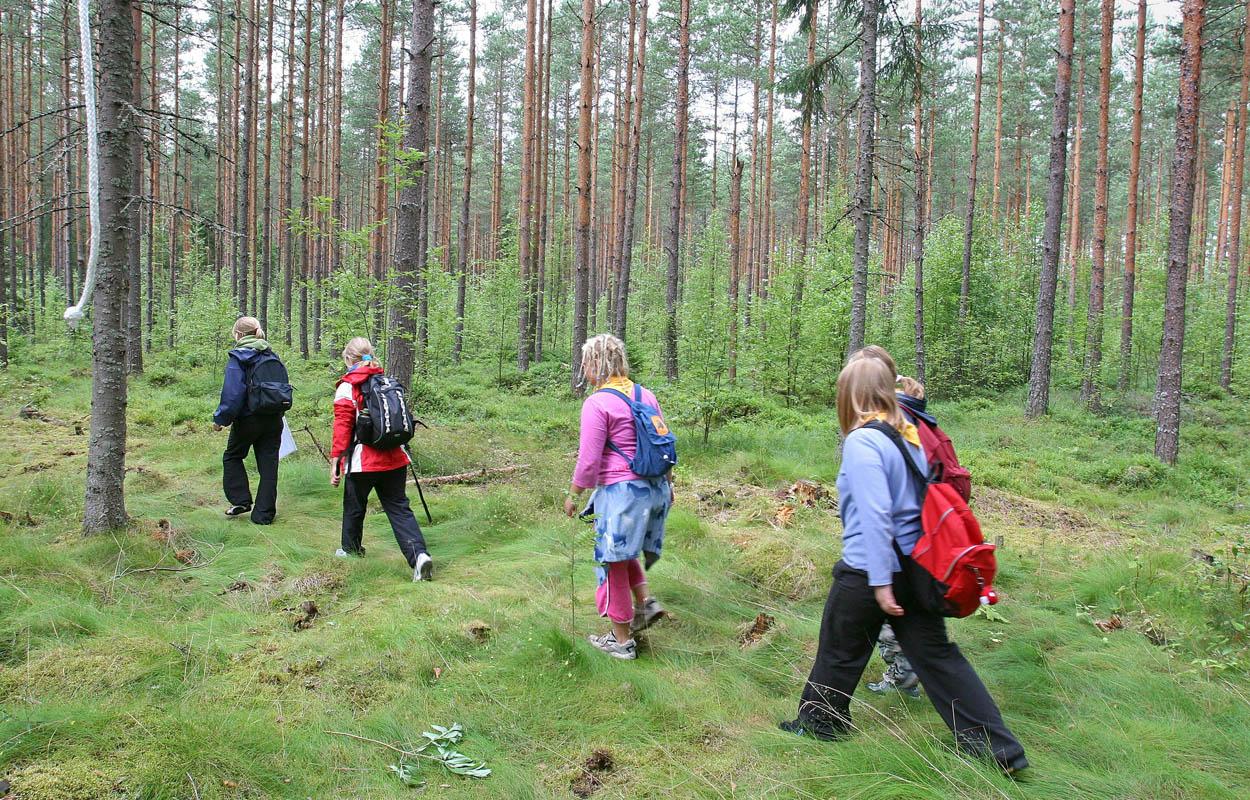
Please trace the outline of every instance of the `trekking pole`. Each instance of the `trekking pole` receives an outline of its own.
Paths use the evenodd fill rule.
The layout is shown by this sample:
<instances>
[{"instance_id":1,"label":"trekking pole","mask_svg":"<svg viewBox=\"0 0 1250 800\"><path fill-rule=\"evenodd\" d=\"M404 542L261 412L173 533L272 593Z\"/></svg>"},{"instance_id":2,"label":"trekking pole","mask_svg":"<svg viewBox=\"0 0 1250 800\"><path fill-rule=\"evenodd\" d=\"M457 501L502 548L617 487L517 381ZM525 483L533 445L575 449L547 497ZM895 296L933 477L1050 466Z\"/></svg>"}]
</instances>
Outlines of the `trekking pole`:
<instances>
[{"instance_id":1,"label":"trekking pole","mask_svg":"<svg viewBox=\"0 0 1250 800\"><path fill-rule=\"evenodd\" d=\"M433 524L432 516L429 509L423 494L422 488L414 466L414 460L409 450L410 461L409 466L418 494L420 501L427 516L427 520L429 524Z\"/></svg>"}]
</instances>

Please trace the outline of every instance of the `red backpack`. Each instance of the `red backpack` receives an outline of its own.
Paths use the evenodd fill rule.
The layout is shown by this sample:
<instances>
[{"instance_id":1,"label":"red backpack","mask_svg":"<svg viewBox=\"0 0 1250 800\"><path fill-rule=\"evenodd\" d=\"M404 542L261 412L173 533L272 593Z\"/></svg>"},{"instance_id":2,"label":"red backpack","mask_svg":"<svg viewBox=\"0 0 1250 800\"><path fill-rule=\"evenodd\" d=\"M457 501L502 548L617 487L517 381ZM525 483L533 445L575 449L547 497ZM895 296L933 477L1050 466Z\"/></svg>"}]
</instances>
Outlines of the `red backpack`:
<instances>
[{"instance_id":1,"label":"red backpack","mask_svg":"<svg viewBox=\"0 0 1250 800\"><path fill-rule=\"evenodd\" d=\"M932 482L922 474L910 454L901 435L894 427L882 422L872 422L867 426L885 433L898 448L908 469L917 485L921 503L922 532L910 556L901 556L900 562L919 603L926 610L952 617L965 617L974 613L980 605L997 603L997 596L992 585L997 569L995 547L985 541L978 521L957 489L949 483Z\"/></svg>"},{"instance_id":2,"label":"red backpack","mask_svg":"<svg viewBox=\"0 0 1250 800\"><path fill-rule=\"evenodd\" d=\"M918 417L913 419L918 431L920 440L926 455L930 469L930 474L935 476L932 482L948 484L955 489L966 504L971 498L971 487L970 472L960 464L949 436L938 425L930 425Z\"/></svg>"}]
</instances>

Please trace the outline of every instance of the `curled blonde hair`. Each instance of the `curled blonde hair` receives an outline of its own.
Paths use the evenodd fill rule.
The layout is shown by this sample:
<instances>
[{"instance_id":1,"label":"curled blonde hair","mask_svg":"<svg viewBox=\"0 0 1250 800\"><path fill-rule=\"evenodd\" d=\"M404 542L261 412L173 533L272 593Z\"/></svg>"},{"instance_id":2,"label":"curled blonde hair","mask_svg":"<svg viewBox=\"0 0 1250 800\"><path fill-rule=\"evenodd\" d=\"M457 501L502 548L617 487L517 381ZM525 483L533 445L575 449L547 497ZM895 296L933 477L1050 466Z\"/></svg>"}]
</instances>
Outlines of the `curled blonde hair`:
<instances>
[{"instance_id":1,"label":"curled blonde hair","mask_svg":"<svg viewBox=\"0 0 1250 800\"><path fill-rule=\"evenodd\" d=\"M898 390L905 394L922 401L925 397L925 389L923 384L913 378L906 376L899 376L897 379Z\"/></svg>"},{"instance_id":2,"label":"curled blonde hair","mask_svg":"<svg viewBox=\"0 0 1250 800\"><path fill-rule=\"evenodd\" d=\"M629 378L630 368L625 345L622 340L610 334L599 334L587 340L582 348L582 359L581 364L582 374L587 383L593 386L600 386L609 379L616 377Z\"/></svg>"},{"instance_id":3,"label":"curled blonde hair","mask_svg":"<svg viewBox=\"0 0 1250 800\"><path fill-rule=\"evenodd\" d=\"M868 345L852 353L848 360L848 364L853 361L864 358L869 358L878 360L882 362L886 365L892 376L897 376L898 373L896 364L890 353L883 347L876 345Z\"/></svg>"},{"instance_id":4,"label":"curled blonde hair","mask_svg":"<svg viewBox=\"0 0 1250 800\"><path fill-rule=\"evenodd\" d=\"M374 352L373 346L369 339L362 337L354 337L347 343L342 352L342 357L349 365L353 365L361 361L365 355L373 356Z\"/></svg>"},{"instance_id":5,"label":"curled blonde hair","mask_svg":"<svg viewBox=\"0 0 1250 800\"><path fill-rule=\"evenodd\" d=\"M249 316L243 316L236 320L232 329L232 336L237 341L246 336L254 336L261 339L265 338L265 334L257 318Z\"/></svg>"},{"instance_id":6,"label":"curled blonde hair","mask_svg":"<svg viewBox=\"0 0 1250 800\"><path fill-rule=\"evenodd\" d=\"M905 423L895 396L895 374L882 359L874 357L852 357L838 376L836 402L840 428L844 436L875 418L879 414L884 414L886 422L901 431Z\"/></svg>"}]
</instances>

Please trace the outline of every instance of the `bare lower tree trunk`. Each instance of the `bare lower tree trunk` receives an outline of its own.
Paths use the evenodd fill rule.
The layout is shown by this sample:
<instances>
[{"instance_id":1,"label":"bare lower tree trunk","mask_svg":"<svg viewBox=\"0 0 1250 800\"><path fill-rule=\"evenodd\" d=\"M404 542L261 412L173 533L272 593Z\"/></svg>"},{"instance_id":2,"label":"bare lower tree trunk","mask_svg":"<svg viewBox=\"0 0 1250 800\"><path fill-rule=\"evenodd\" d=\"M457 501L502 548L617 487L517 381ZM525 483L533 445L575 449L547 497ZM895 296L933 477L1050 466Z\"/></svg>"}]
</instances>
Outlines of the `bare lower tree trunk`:
<instances>
[{"instance_id":1,"label":"bare lower tree trunk","mask_svg":"<svg viewBox=\"0 0 1250 800\"><path fill-rule=\"evenodd\" d=\"M140 197L142 184L142 140L137 131L132 140L133 188L135 195L129 210L132 242L129 254L127 299L124 308L125 325L127 342L126 357L126 366L128 374L141 374L143 370L141 284L141 259L140 234L143 216L143 204ZM136 1L131 5L133 37L132 46L132 102L135 108L142 108L143 71L142 66L143 44L142 15L139 5Z\"/></svg>"},{"instance_id":2,"label":"bare lower tree trunk","mask_svg":"<svg viewBox=\"0 0 1250 800\"><path fill-rule=\"evenodd\" d=\"M1074 36L1075 0L1061 0L1058 23L1059 36L1050 146L1049 170L1042 244L1043 250L1026 411L1026 416L1033 418L1046 414L1048 409L1059 254L1059 236L1063 213L1068 129L1071 93L1071 73Z\"/></svg>"},{"instance_id":3,"label":"bare lower tree trunk","mask_svg":"<svg viewBox=\"0 0 1250 800\"><path fill-rule=\"evenodd\" d=\"M926 198L925 193L927 175L924 162L922 101L923 95L922 67L923 63L922 0L916 0L915 11L915 61L918 69L913 88L914 112L913 120L915 173L914 278L915 312L914 319L915 379L924 385L926 378L924 310L924 289L923 272Z\"/></svg>"},{"instance_id":4,"label":"bare lower tree trunk","mask_svg":"<svg viewBox=\"0 0 1250 800\"><path fill-rule=\"evenodd\" d=\"M524 63L521 145L521 168L518 219L518 255L521 290L519 294L518 321L517 366L522 372L528 369L533 349L534 320L530 316L533 264L533 211L534 201L533 166L535 155L535 115L537 71L536 62L536 23L538 11L535 0L527 0Z\"/></svg>"},{"instance_id":5,"label":"bare lower tree trunk","mask_svg":"<svg viewBox=\"0 0 1250 800\"><path fill-rule=\"evenodd\" d=\"M424 209L428 203L427 184L423 176L405 175L399 198L396 247L397 286L401 296L392 311L390 324L391 330L387 353L389 372L404 385L411 385L414 366L414 346L417 335L416 321L412 314L425 264ZM417 166L424 173L428 143L428 128L430 108L431 64L434 43L435 0L415 0L411 43L406 55L410 62L407 122L403 143L404 151L423 153Z\"/></svg>"},{"instance_id":6,"label":"bare lower tree trunk","mask_svg":"<svg viewBox=\"0 0 1250 800\"><path fill-rule=\"evenodd\" d=\"M1184 342L1187 261L1194 189L1196 127L1200 105L1200 82L1202 61L1201 36L1207 0L1185 0L1182 11L1183 17L1175 152L1172 169L1167 278L1163 325L1155 399L1156 423L1155 455L1165 464L1175 464L1178 455L1180 430L1183 346Z\"/></svg>"},{"instance_id":7,"label":"bare lower tree trunk","mask_svg":"<svg viewBox=\"0 0 1250 800\"><path fill-rule=\"evenodd\" d=\"M590 246L591 232L592 150L592 106L595 102L594 85L595 41L595 0L582 0L582 34L580 64L580 92L578 126L578 140L577 204L574 234L574 258L575 262L573 335L571 361L570 387L575 396L582 392L581 362L581 350L587 336L589 286L592 254Z\"/></svg>"},{"instance_id":8,"label":"bare lower tree trunk","mask_svg":"<svg viewBox=\"0 0 1250 800\"><path fill-rule=\"evenodd\" d=\"M1238 290L1238 272L1240 268L1241 248L1241 230L1247 123L1247 103L1250 98L1250 0L1246 1L1243 41L1243 56L1238 105L1238 122L1234 148L1233 184L1231 190L1229 249L1227 264L1227 288L1225 326L1220 375L1220 386L1227 391L1231 386L1236 326Z\"/></svg>"},{"instance_id":9,"label":"bare lower tree trunk","mask_svg":"<svg viewBox=\"0 0 1250 800\"><path fill-rule=\"evenodd\" d=\"M133 0L103 0L99 18L99 88L101 249L98 258L93 314L93 368L91 418L83 525L84 533L98 533L124 526L128 520L124 499L127 387L125 372L126 333L122 326L122 308L126 298L130 248L135 247L129 206L134 200L134 141L138 135L134 107L133 51L134 33Z\"/></svg>"},{"instance_id":10,"label":"bare lower tree trunk","mask_svg":"<svg viewBox=\"0 0 1250 800\"><path fill-rule=\"evenodd\" d=\"M636 214L638 179L643 121L647 31L648 0L642 0L639 15L637 56L634 77L633 119L631 125L625 194L624 220L615 323L615 332L618 337L624 339L626 332Z\"/></svg>"},{"instance_id":11,"label":"bare lower tree trunk","mask_svg":"<svg viewBox=\"0 0 1250 800\"><path fill-rule=\"evenodd\" d=\"M671 188L669 223L665 245L667 262L665 353L666 374L671 381L678 378L677 344L678 334L677 316L679 263L688 125L688 80L690 56L690 18L691 0L679 0L679 48L675 110L674 161Z\"/></svg>"},{"instance_id":12,"label":"bare lower tree trunk","mask_svg":"<svg viewBox=\"0 0 1250 800\"><path fill-rule=\"evenodd\" d=\"M729 287L729 345L728 349L729 361L728 376L731 383L735 383L737 377L738 355L739 284L741 279L742 261L741 210L741 188L744 163L736 157L731 167L730 203L729 212L730 266Z\"/></svg>"},{"instance_id":13,"label":"bare lower tree trunk","mask_svg":"<svg viewBox=\"0 0 1250 800\"><path fill-rule=\"evenodd\" d=\"M1129 389L1131 374L1134 301L1136 271L1138 203L1142 134L1146 12L1146 0L1138 0L1133 99L1132 133L1127 192L1125 259L1122 305L1120 364L1118 387L1122 393Z\"/></svg>"},{"instance_id":14,"label":"bare lower tree trunk","mask_svg":"<svg viewBox=\"0 0 1250 800\"><path fill-rule=\"evenodd\" d=\"M1100 69L1099 86L1099 126L1096 146L1095 201L1092 262L1087 314L1086 349L1080 399L1093 411L1100 407L1103 330L1104 284L1105 279L1108 190L1108 150L1112 39L1114 23L1114 0L1102 0L1101 13Z\"/></svg>"},{"instance_id":15,"label":"bare lower tree trunk","mask_svg":"<svg viewBox=\"0 0 1250 800\"><path fill-rule=\"evenodd\" d=\"M871 209L876 91L878 0L864 0L861 36L860 89L857 132L858 144L856 163L856 181L852 212L854 223L852 302L848 354L863 348L866 325L869 243L872 213Z\"/></svg>"},{"instance_id":16,"label":"bare lower tree trunk","mask_svg":"<svg viewBox=\"0 0 1250 800\"><path fill-rule=\"evenodd\" d=\"M965 214L962 267L958 313L961 336L966 332L966 322L968 314L970 287L970 272L979 152L979 142L983 69L983 53L985 0L979 0L975 75L974 82L973 109L968 199ZM960 362L964 358L961 347Z\"/></svg>"},{"instance_id":17,"label":"bare lower tree trunk","mask_svg":"<svg viewBox=\"0 0 1250 800\"><path fill-rule=\"evenodd\" d=\"M470 246L470 209L473 162L475 93L476 89L476 44L477 0L469 0L469 45L464 173L459 232L459 243L455 326L453 348L453 363L460 363L463 346L464 323L468 261Z\"/></svg>"}]
</instances>

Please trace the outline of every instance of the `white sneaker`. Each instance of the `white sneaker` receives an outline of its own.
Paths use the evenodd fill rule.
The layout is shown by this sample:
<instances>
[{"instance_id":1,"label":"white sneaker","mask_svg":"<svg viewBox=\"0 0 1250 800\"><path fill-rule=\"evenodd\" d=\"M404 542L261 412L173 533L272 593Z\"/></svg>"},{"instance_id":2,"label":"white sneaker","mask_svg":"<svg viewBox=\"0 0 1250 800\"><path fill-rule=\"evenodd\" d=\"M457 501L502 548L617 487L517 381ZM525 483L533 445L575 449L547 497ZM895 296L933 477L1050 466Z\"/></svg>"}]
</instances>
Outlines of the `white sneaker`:
<instances>
[{"instance_id":1,"label":"white sneaker","mask_svg":"<svg viewBox=\"0 0 1250 800\"><path fill-rule=\"evenodd\" d=\"M334 552L335 557L345 559L349 557L349 553L340 548Z\"/></svg>"},{"instance_id":2,"label":"white sneaker","mask_svg":"<svg viewBox=\"0 0 1250 800\"><path fill-rule=\"evenodd\" d=\"M618 642L613 632L609 632L603 635L588 635L588 640L593 646L614 658L622 660L633 660L637 658L636 641L632 638L623 643Z\"/></svg>"},{"instance_id":3,"label":"white sneaker","mask_svg":"<svg viewBox=\"0 0 1250 800\"><path fill-rule=\"evenodd\" d=\"M427 553L422 552L417 558L413 573L413 582L429 581L432 580L433 561L431 556Z\"/></svg>"}]
</instances>

